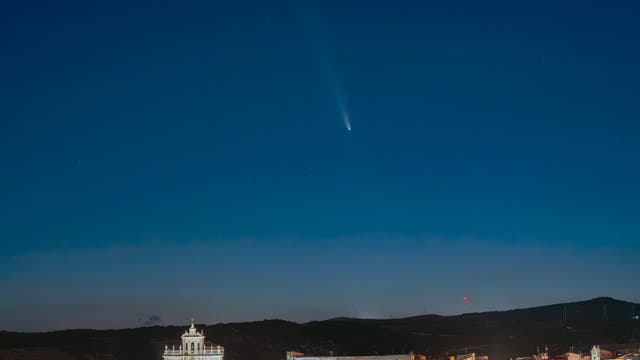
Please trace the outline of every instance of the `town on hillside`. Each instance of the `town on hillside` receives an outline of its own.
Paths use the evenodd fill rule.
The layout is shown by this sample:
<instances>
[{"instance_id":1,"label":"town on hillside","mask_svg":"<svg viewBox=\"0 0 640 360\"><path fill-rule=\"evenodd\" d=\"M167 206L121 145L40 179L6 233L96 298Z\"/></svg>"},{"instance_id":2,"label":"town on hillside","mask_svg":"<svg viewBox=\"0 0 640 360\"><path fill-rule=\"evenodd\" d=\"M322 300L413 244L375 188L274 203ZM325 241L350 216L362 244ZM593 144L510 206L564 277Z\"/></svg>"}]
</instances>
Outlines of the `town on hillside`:
<instances>
[{"instance_id":1,"label":"town on hillside","mask_svg":"<svg viewBox=\"0 0 640 360\"><path fill-rule=\"evenodd\" d=\"M539 347L534 354L525 354L508 360L640 360L640 343L626 343L628 344L593 345L589 353L576 352L573 346L564 353L551 354L547 345L542 352ZM207 341L204 334L204 330L197 330L192 320L191 326L181 335L181 341L178 347L165 345L162 356L164 360L224 360L224 347ZM284 360L489 360L489 356L471 352L453 355L428 357L424 354L418 354L413 352L397 354L375 355L335 355L330 353L325 355L315 354L307 354L296 351L287 351Z\"/></svg>"}]
</instances>

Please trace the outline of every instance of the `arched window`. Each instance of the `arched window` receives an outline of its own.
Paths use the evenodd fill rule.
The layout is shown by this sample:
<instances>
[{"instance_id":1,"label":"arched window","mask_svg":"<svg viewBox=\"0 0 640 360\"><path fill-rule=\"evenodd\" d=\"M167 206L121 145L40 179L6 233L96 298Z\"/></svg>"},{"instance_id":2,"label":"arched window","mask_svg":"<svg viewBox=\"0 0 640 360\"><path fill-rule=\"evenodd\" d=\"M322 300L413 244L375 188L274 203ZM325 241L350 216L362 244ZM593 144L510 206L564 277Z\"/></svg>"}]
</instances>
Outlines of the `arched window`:
<instances>
[{"instance_id":1,"label":"arched window","mask_svg":"<svg viewBox=\"0 0 640 360\"><path fill-rule=\"evenodd\" d=\"M198 343L197 346L197 350L200 351L200 343Z\"/></svg>"},{"instance_id":2,"label":"arched window","mask_svg":"<svg viewBox=\"0 0 640 360\"><path fill-rule=\"evenodd\" d=\"M195 346L193 342L191 344L191 351L194 351Z\"/></svg>"}]
</instances>

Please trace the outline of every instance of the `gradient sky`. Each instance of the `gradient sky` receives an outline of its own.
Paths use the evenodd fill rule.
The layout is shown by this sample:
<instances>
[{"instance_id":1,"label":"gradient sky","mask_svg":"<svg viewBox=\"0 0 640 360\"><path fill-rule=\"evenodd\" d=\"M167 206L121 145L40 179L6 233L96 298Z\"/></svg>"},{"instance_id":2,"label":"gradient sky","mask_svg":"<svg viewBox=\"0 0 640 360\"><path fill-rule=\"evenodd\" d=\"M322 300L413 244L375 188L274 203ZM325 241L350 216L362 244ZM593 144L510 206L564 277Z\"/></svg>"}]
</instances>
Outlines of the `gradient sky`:
<instances>
[{"instance_id":1,"label":"gradient sky","mask_svg":"<svg viewBox=\"0 0 640 360\"><path fill-rule=\"evenodd\" d=\"M640 252L640 46L639 2L537 1L270 1L136 2L48 2L3 0L0 12L0 329L41 330L81 327L100 328L138 326L160 318L164 324L184 324L193 316L206 323L280 318L302 321L340 316L381 317L504 309L605 296L640 302L636 263ZM354 131L346 132L339 101L346 105Z\"/></svg>"}]
</instances>

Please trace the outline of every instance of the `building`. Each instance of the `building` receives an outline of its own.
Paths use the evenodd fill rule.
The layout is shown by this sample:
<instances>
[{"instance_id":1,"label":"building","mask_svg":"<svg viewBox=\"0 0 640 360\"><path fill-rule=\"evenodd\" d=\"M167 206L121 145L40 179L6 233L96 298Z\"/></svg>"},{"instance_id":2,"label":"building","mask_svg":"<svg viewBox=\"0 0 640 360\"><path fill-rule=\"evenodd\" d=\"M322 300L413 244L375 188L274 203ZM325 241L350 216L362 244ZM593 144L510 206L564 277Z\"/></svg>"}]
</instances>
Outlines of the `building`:
<instances>
[{"instance_id":1,"label":"building","mask_svg":"<svg viewBox=\"0 0 640 360\"><path fill-rule=\"evenodd\" d=\"M411 353L407 354L391 355L384 355L362 356L306 356L302 353L290 351L286 353L287 360L426 360L426 356Z\"/></svg>"},{"instance_id":2,"label":"building","mask_svg":"<svg viewBox=\"0 0 640 360\"><path fill-rule=\"evenodd\" d=\"M488 356L477 356L476 353L466 353L468 354L463 354L452 356L449 357L449 360L488 360Z\"/></svg>"},{"instance_id":3,"label":"building","mask_svg":"<svg viewBox=\"0 0 640 360\"><path fill-rule=\"evenodd\" d=\"M626 354L623 354L615 358L615 360L640 360L640 353L630 353Z\"/></svg>"},{"instance_id":4,"label":"building","mask_svg":"<svg viewBox=\"0 0 640 360\"><path fill-rule=\"evenodd\" d=\"M205 342L205 338L204 331L199 331L196 329L192 319L191 327L185 331L181 338L181 344L176 350L175 345L170 348L166 344L163 355L163 360L223 360L224 352L224 348L220 346Z\"/></svg>"},{"instance_id":5,"label":"building","mask_svg":"<svg viewBox=\"0 0 640 360\"><path fill-rule=\"evenodd\" d=\"M601 358L601 353L600 348L598 345L594 345L591 350L591 359L594 360L600 360Z\"/></svg>"},{"instance_id":6,"label":"building","mask_svg":"<svg viewBox=\"0 0 640 360\"><path fill-rule=\"evenodd\" d=\"M594 345L591 350L591 360L602 360L613 359L614 355L613 351L605 350L606 349L601 349L599 345Z\"/></svg>"},{"instance_id":7,"label":"building","mask_svg":"<svg viewBox=\"0 0 640 360\"><path fill-rule=\"evenodd\" d=\"M292 351L288 351L286 354L286 360L293 360L296 358L305 356L304 355L304 353Z\"/></svg>"},{"instance_id":8,"label":"building","mask_svg":"<svg viewBox=\"0 0 640 360\"><path fill-rule=\"evenodd\" d=\"M549 360L550 358L548 352L548 347L545 347L545 351L541 353L539 348L537 349L537 353L533 355L527 356L522 356L514 358L511 358L511 360ZM561 356L560 359L566 360L565 356ZM552 359L557 360L557 357Z\"/></svg>"},{"instance_id":9,"label":"building","mask_svg":"<svg viewBox=\"0 0 640 360\"><path fill-rule=\"evenodd\" d=\"M569 352L564 354L567 360L592 360L590 355L586 355L579 353Z\"/></svg>"}]
</instances>

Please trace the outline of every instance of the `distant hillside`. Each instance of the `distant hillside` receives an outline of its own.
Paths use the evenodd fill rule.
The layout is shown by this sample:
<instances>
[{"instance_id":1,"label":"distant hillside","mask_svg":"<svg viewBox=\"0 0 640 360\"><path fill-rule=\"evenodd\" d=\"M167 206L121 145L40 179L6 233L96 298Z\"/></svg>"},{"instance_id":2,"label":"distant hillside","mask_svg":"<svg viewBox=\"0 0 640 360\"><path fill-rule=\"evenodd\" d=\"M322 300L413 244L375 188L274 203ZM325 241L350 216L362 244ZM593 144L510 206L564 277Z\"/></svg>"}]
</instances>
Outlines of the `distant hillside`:
<instances>
[{"instance_id":1,"label":"distant hillside","mask_svg":"<svg viewBox=\"0 0 640 360\"><path fill-rule=\"evenodd\" d=\"M640 340L640 321L631 320L633 303L607 298L599 298L586 301L496 312L472 313L453 316L426 315L399 319L364 319L338 318L301 324L278 320L268 320L256 322L219 324L205 326L207 339L226 347L225 359L283 360L285 350L297 350L312 354L376 354L406 352L426 353L435 357L467 350L487 354L494 359L504 359L517 355L534 353L536 346L550 345L551 351L564 352L571 344L578 350L587 351L592 344L623 343ZM177 343L185 327L157 326L132 329L112 330L71 330L41 333L0 332L0 359L22 359L26 360L45 359L159 359L164 345Z\"/></svg>"}]
</instances>

